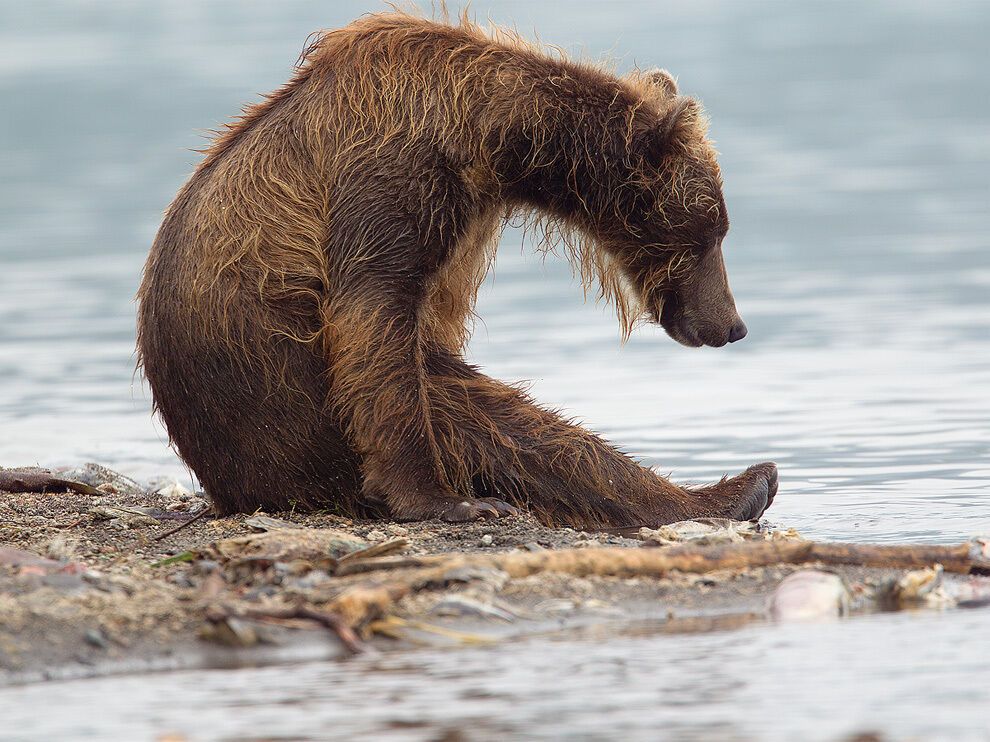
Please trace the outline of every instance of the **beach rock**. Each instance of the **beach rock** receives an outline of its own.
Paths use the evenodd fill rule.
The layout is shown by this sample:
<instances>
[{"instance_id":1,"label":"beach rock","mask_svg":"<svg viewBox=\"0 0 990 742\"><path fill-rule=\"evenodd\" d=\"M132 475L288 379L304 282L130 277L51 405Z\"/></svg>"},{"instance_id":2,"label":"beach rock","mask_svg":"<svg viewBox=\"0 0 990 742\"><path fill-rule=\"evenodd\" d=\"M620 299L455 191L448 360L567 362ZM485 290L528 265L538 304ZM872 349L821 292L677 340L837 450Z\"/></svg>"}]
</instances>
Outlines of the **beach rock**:
<instances>
[{"instance_id":1,"label":"beach rock","mask_svg":"<svg viewBox=\"0 0 990 742\"><path fill-rule=\"evenodd\" d=\"M301 526L287 521L271 517L261 511L244 520L244 524L253 529L260 532L284 529L300 528Z\"/></svg>"},{"instance_id":2,"label":"beach rock","mask_svg":"<svg viewBox=\"0 0 990 742\"><path fill-rule=\"evenodd\" d=\"M784 579L771 596L768 605L768 613L772 619L780 621L811 621L835 618L848 614L850 607L850 592L841 577L832 573L809 569L796 572Z\"/></svg>"},{"instance_id":3,"label":"beach rock","mask_svg":"<svg viewBox=\"0 0 990 742\"><path fill-rule=\"evenodd\" d=\"M178 481L174 479L170 479L159 485L152 493L162 496L168 500L190 501L194 496L194 493Z\"/></svg>"},{"instance_id":4,"label":"beach rock","mask_svg":"<svg viewBox=\"0 0 990 742\"><path fill-rule=\"evenodd\" d=\"M80 467L55 469L59 476L86 484L104 493L119 494L131 496L137 496L145 494L145 488L133 479L106 467L95 463L87 463Z\"/></svg>"},{"instance_id":5,"label":"beach rock","mask_svg":"<svg viewBox=\"0 0 990 742\"><path fill-rule=\"evenodd\" d=\"M436 615L442 616L461 617L465 616L499 620L508 623L514 621L516 617L513 613L501 607L476 600L465 596L451 595L439 601L433 608L431 612Z\"/></svg>"},{"instance_id":6,"label":"beach rock","mask_svg":"<svg viewBox=\"0 0 990 742\"><path fill-rule=\"evenodd\" d=\"M90 628L85 631L84 638L87 644L99 649L107 649L110 644L100 628Z\"/></svg>"},{"instance_id":7,"label":"beach rock","mask_svg":"<svg viewBox=\"0 0 990 742\"><path fill-rule=\"evenodd\" d=\"M58 561L44 557L33 552L10 546L0 545L0 567L12 567L15 574L24 575L34 575L43 577L58 573L70 575L80 575L86 571L85 565L79 563L62 560Z\"/></svg>"}]
</instances>

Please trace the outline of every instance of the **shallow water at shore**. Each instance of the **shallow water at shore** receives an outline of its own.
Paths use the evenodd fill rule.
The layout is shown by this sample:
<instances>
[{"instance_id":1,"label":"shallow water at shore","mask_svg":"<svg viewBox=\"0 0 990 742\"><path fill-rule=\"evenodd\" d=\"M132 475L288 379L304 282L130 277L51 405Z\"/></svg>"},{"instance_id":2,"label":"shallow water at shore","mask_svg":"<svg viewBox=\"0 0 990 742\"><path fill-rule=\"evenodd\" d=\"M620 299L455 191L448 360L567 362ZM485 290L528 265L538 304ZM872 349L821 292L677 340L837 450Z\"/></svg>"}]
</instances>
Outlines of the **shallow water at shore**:
<instances>
[{"instance_id":1,"label":"shallow water at shore","mask_svg":"<svg viewBox=\"0 0 990 742\"><path fill-rule=\"evenodd\" d=\"M617 53L619 67L662 65L676 74L684 91L701 97L712 116L733 224L725 249L733 290L751 333L743 343L716 350L685 349L647 327L622 348L610 312L585 303L562 261L539 261L508 232L493 276L482 292L471 357L495 377L531 381L537 398L567 411L677 480L704 481L769 458L781 467L781 493L768 516L817 539L950 542L990 531L990 191L990 82L984 71L990 8L981 2L737 3L705 2L572 3L564 13L553 3L475 2L474 11L594 55ZM185 473L150 414L150 401L133 369L133 293L162 211L198 158L190 150L255 94L281 84L310 30L341 24L373 6L354 2L84 3L43 0L0 6L0 93L10 106L0 120L4 174L0 188L0 465L61 465L93 460L138 477ZM490 650L415 653L373 661L87 681L0 691L5 717L0 738L140 738L173 728L200 739L369 733L412 739L426 739L446 727L524 731L531 737L673 737L825 740L871 727L899 738L986 739L986 613L938 616L879 616L831 625L670 637L647 633L614 641L534 639Z\"/></svg>"},{"instance_id":2,"label":"shallow water at shore","mask_svg":"<svg viewBox=\"0 0 990 742\"><path fill-rule=\"evenodd\" d=\"M524 739L837 740L868 732L882 732L885 739L985 740L989 730L985 711L990 701L990 668L959 638L986 635L986 610L943 614L885 614L810 626L761 624L730 632L664 635L648 624L587 631L580 635L530 639L487 648L415 651L349 661L151 675L139 680L115 678L37 685L3 691L7 730L30 729L36 739L152 739L171 731L192 740L372 738L393 740ZM57 698L59 712L38 717L34 710Z\"/></svg>"}]
</instances>

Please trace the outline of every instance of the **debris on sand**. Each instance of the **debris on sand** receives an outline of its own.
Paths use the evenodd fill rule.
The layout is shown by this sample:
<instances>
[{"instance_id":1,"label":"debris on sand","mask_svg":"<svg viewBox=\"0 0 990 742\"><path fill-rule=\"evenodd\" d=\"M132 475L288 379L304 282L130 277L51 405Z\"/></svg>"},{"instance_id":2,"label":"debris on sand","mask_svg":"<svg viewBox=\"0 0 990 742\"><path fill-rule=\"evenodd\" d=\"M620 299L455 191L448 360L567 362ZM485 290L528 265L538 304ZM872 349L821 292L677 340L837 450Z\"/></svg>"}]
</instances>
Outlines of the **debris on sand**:
<instances>
[{"instance_id":1,"label":"debris on sand","mask_svg":"<svg viewBox=\"0 0 990 742\"><path fill-rule=\"evenodd\" d=\"M782 531L768 528L752 521L734 521L724 518L701 518L694 520L677 522L654 529L644 527L639 530L638 537L646 542L663 546L685 543L697 545L710 545L732 543L741 543L746 541L783 540L793 540L800 539L800 535L792 529Z\"/></svg>"},{"instance_id":2,"label":"debris on sand","mask_svg":"<svg viewBox=\"0 0 990 742\"><path fill-rule=\"evenodd\" d=\"M780 620L849 615L879 610L977 607L989 604L990 542L982 540L951 546L817 543L801 539L795 532L719 519L689 521L640 531L638 537L547 528L528 515L475 523L353 521L328 513L268 513L216 518L204 497L167 480L143 486L101 466L56 471L80 479L81 489L15 491L0 498L0 683L153 667L166 660L173 667L219 663L232 646L243 656L274 658L301 642L318 657L435 641L472 645L535 632L571 630L650 618L667 632L734 628L769 617Z\"/></svg>"},{"instance_id":3,"label":"debris on sand","mask_svg":"<svg viewBox=\"0 0 990 742\"><path fill-rule=\"evenodd\" d=\"M337 560L347 554L367 549L370 545L368 541L339 530L331 529L280 528L221 540L201 549L201 554L205 557L233 563L249 560L264 560L272 562L283 562L301 560L317 563L336 564Z\"/></svg>"},{"instance_id":4,"label":"debris on sand","mask_svg":"<svg viewBox=\"0 0 990 742\"><path fill-rule=\"evenodd\" d=\"M959 607L967 608L984 607L990 605L990 578L975 573L966 580L948 581L941 563L919 570L913 570L883 582L876 591L877 602L887 610L920 609L945 609Z\"/></svg>"}]
</instances>

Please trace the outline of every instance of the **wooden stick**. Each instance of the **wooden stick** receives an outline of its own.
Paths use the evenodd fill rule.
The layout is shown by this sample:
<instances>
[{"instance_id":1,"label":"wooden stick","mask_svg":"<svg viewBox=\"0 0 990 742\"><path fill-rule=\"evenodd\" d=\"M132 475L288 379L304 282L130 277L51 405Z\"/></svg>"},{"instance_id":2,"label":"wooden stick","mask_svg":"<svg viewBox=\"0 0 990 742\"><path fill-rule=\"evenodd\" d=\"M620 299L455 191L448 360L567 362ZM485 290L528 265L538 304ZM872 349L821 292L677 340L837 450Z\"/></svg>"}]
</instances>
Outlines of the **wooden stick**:
<instances>
[{"instance_id":1,"label":"wooden stick","mask_svg":"<svg viewBox=\"0 0 990 742\"><path fill-rule=\"evenodd\" d=\"M662 576L672 571L700 573L729 569L742 569L780 564L799 564L813 562L835 565L855 565L878 568L915 569L938 563L948 572L990 574L990 544L977 541L952 546L843 544L794 540L790 541L769 541L699 547L687 545L664 549L650 548L633 549L613 547L490 554L446 555L373 559L366 560L343 573L368 572L409 568L449 570L456 567L484 567L502 570L512 577L523 577L544 572L559 572L577 575Z\"/></svg>"},{"instance_id":2,"label":"wooden stick","mask_svg":"<svg viewBox=\"0 0 990 742\"><path fill-rule=\"evenodd\" d=\"M406 568L418 568L432 565L424 561L424 557L410 556L399 556L401 557L377 558L369 558L347 561L341 560L334 570L334 576L346 576L376 571Z\"/></svg>"},{"instance_id":3,"label":"wooden stick","mask_svg":"<svg viewBox=\"0 0 990 742\"><path fill-rule=\"evenodd\" d=\"M42 470L0 469L0 490L15 493L43 493L53 491L63 492L70 490L87 495L98 495L103 494L90 485L60 478L48 471Z\"/></svg>"},{"instance_id":4,"label":"wooden stick","mask_svg":"<svg viewBox=\"0 0 990 742\"><path fill-rule=\"evenodd\" d=\"M855 565L904 569L921 569L939 562L946 572L984 574L990 572L990 550L978 541L949 546L927 545L883 545L828 543L813 543L811 560L833 565Z\"/></svg>"},{"instance_id":5,"label":"wooden stick","mask_svg":"<svg viewBox=\"0 0 990 742\"><path fill-rule=\"evenodd\" d=\"M270 618L275 619L305 619L318 622L332 632L350 654L358 654L367 650L367 646L354 631L351 626L335 613L316 610L300 604L294 608L261 610L257 609L250 609L244 614L251 618L258 619Z\"/></svg>"},{"instance_id":6,"label":"wooden stick","mask_svg":"<svg viewBox=\"0 0 990 742\"><path fill-rule=\"evenodd\" d=\"M338 559L338 566L350 563L356 563L368 559L378 558L397 553L405 549L408 545L407 539L399 538L372 545L362 549L347 553Z\"/></svg>"},{"instance_id":7,"label":"wooden stick","mask_svg":"<svg viewBox=\"0 0 990 742\"><path fill-rule=\"evenodd\" d=\"M188 526L204 517L208 513L212 511L212 507L205 507L190 518L177 526L163 533L156 536L151 540L156 541L160 541L172 535Z\"/></svg>"}]
</instances>

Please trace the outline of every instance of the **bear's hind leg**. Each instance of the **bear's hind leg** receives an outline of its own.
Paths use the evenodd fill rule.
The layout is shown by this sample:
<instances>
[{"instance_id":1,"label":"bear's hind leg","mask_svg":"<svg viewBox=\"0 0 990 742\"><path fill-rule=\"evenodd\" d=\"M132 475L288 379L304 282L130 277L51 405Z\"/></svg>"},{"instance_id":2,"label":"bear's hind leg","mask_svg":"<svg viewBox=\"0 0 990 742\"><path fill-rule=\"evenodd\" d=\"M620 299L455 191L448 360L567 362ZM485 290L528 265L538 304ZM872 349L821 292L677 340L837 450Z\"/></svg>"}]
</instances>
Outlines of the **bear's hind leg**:
<instances>
[{"instance_id":1,"label":"bear's hind leg","mask_svg":"<svg viewBox=\"0 0 990 742\"><path fill-rule=\"evenodd\" d=\"M778 474L776 465L771 462L764 462L752 466L737 476L724 479L716 484L692 489L700 501L704 502L720 517L725 517L737 520L757 520L772 503L778 488Z\"/></svg>"},{"instance_id":2,"label":"bear's hind leg","mask_svg":"<svg viewBox=\"0 0 990 742\"><path fill-rule=\"evenodd\" d=\"M522 390L487 377L447 350L434 348L427 358L428 381L440 447L454 461L461 462L462 474L473 482L475 489L510 501L530 511L547 525L570 525L576 527L626 526L636 523L648 524L663 516L654 511L660 502L670 512L680 512L692 495L685 490L670 485L587 430L532 402ZM669 486L666 497L659 497L663 483Z\"/></svg>"},{"instance_id":3,"label":"bear's hind leg","mask_svg":"<svg viewBox=\"0 0 990 742\"><path fill-rule=\"evenodd\" d=\"M428 386L433 404L434 422L441 450L467 467L476 485L527 508L548 525L566 524L582 528L650 526L698 517L758 518L776 494L776 467L772 464L758 464L738 476L707 487L689 488L676 485L646 468L584 428L534 404L523 391L483 375L453 353L436 348L427 356Z\"/></svg>"}]
</instances>

